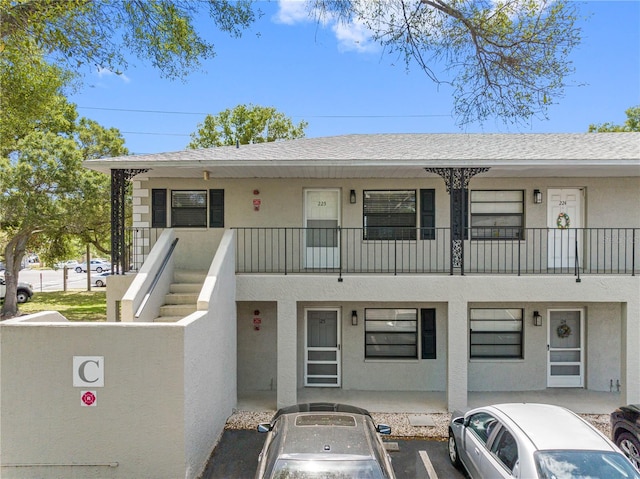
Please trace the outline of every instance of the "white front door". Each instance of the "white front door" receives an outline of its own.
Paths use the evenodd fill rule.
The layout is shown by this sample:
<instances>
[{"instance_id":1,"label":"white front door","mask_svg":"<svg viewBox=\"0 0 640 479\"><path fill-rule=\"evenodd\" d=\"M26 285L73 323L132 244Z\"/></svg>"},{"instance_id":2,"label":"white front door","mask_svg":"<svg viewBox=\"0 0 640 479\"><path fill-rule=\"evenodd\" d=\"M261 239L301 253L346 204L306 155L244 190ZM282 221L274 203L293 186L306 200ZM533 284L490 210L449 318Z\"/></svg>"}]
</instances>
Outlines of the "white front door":
<instances>
[{"instance_id":1,"label":"white front door","mask_svg":"<svg viewBox=\"0 0 640 479\"><path fill-rule=\"evenodd\" d=\"M305 309L305 353L304 376L304 385L311 387L341 387L340 373L341 369L340 344L340 309Z\"/></svg>"},{"instance_id":2,"label":"white front door","mask_svg":"<svg viewBox=\"0 0 640 479\"><path fill-rule=\"evenodd\" d=\"M576 259L581 257L582 245L578 228L583 228L582 211L582 189L569 188L561 189L548 189L548 211L547 215L548 239L548 268L553 269L560 269L571 270L577 266Z\"/></svg>"},{"instance_id":3,"label":"white front door","mask_svg":"<svg viewBox=\"0 0 640 479\"><path fill-rule=\"evenodd\" d=\"M548 320L548 387L584 387L584 327L583 310L550 310Z\"/></svg>"},{"instance_id":4,"label":"white front door","mask_svg":"<svg viewBox=\"0 0 640 479\"><path fill-rule=\"evenodd\" d=\"M340 208L340 189L306 189L305 194L305 232L304 236L305 248L305 268L338 268L340 264L339 244Z\"/></svg>"}]
</instances>

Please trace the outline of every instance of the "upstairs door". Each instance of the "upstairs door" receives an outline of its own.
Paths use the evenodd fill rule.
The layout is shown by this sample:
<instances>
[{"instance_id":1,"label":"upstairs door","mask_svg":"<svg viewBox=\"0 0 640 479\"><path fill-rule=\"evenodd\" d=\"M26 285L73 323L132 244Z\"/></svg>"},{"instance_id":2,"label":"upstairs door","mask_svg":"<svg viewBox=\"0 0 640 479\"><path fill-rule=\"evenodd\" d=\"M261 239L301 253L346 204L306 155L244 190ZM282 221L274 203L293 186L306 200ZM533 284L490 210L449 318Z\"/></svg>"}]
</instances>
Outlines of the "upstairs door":
<instances>
[{"instance_id":1,"label":"upstairs door","mask_svg":"<svg viewBox=\"0 0 640 479\"><path fill-rule=\"evenodd\" d=\"M550 310L549 314L548 347L548 387L584 387L584 323L582 310Z\"/></svg>"},{"instance_id":2,"label":"upstairs door","mask_svg":"<svg viewBox=\"0 0 640 479\"><path fill-rule=\"evenodd\" d=\"M547 215L548 239L548 269L571 270L577 265L576 258L580 259L582 250L581 237L579 229L583 227L582 194L582 189L572 188L565 188L561 189L548 189L548 211Z\"/></svg>"},{"instance_id":3,"label":"upstairs door","mask_svg":"<svg viewBox=\"0 0 640 479\"><path fill-rule=\"evenodd\" d=\"M331 269L340 267L339 239L340 213L340 189L306 189L305 194L305 226L304 234L305 268Z\"/></svg>"},{"instance_id":4,"label":"upstairs door","mask_svg":"<svg viewBox=\"0 0 640 479\"><path fill-rule=\"evenodd\" d=\"M306 339L304 373L304 384L308 387L341 387L340 373L341 369L340 346L340 311L336 309L326 309L310 309L305 311L305 335Z\"/></svg>"}]
</instances>

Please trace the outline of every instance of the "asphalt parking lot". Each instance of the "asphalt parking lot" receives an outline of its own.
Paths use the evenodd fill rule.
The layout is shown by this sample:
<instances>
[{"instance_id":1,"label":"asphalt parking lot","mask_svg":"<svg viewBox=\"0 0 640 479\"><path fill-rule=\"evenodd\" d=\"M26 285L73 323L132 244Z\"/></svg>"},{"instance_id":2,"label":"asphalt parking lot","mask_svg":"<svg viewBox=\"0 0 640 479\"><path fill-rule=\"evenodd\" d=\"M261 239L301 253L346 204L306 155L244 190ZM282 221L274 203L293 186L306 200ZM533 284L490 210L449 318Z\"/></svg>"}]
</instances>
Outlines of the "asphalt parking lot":
<instances>
[{"instance_id":1,"label":"asphalt parking lot","mask_svg":"<svg viewBox=\"0 0 640 479\"><path fill-rule=\"evenodd\" d=\"M446 442L429 440L398 440L391 439L384 441L390 443L390 453L395 473L398 479L455 479L459 478L464 479L464 475L451 466L448 459ZM250 479L254 477L257 465L257 459L266 435L250 430L225 430L221 439L211 456L201 479Z\"/></svg>"}]
</instances>

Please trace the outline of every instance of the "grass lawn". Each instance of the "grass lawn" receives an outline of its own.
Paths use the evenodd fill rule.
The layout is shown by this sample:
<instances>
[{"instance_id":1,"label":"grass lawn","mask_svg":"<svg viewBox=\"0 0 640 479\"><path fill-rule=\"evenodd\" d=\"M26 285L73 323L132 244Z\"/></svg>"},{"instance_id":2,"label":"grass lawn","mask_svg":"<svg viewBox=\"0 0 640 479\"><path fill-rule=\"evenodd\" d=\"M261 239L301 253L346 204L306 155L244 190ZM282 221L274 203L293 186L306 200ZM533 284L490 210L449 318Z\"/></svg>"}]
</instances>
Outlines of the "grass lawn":
<instances>
[{"instance_id":1,"label":"grass lawn","mask_svg":"<svg viewBox=\"0 0 640 479\"><path fill-rule=\"evenodd\" d=\"M106 291L98 291L36 292L29 302L17 305L21 314L29 314L44 311L58 311L70 321L106 321Z\"/></svg>"}]
</instances>

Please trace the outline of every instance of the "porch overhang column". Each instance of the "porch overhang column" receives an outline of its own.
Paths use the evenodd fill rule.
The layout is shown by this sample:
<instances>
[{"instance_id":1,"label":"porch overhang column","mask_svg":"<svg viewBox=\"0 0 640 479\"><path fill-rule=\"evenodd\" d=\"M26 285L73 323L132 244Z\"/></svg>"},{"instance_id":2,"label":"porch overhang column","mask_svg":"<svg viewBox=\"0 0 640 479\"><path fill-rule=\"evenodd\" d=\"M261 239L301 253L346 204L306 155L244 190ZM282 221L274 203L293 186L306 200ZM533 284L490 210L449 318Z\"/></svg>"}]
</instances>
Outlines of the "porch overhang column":
<instances>
[{"instance_id":1,"label":"porch overhang column","mask_svg":"<svg viewBox=\"0 0 640 479\"><path fill-rule=\"evenodd\" d=\"M640 304L636 301L630 301L622 304L621 319L621 324L622 346L621 357L622 361L621 368L622 395L621 400L622 404L640 404Z\"/></svg>"},{"instance_id":2,"label":"porch overhang column","mask_svg":"<svg viewBox=\"0 0 640 479\"><path fill-rule=\"evenodd\" d=\"M467 236L466 218L467 212L467 196L468 186L470 179L479 174L489 171L488 167L480 168L424 168L425 172L436 174L443 178L450 197L450 274L453 275L455 270L459 270L461 275L464 275L464 240Z\"/></svg>"},{"instance_id":3,"label":"porch overhang column","mask_svg":"<svg viewBox=\"0 0 640 479\"><path fill-rule=\"evenodd\" d=\"M148 169L111 169L111 256L112 272L115 274L124 274L129 268L127 261L125 236L126 222L126 204L127 182L137 174L149 171Z\"/></svg>"},{"instance_id":4,"label":"porch overhang column","mask_svg":"<svg viewBox=\"0 0 640 479\"><path fill-rule=\"evenodd\" d=\"M448 302L447 327L447 381L446 390L447 408L451 412L457 409L463 409L467 408L468 398L468 362L469 340L467 321L468 314L467 310L468 302L462 298Z\"/></svg>"},{"instance_id":5,"label":"porch overhang column","mask_svg":"<svg viewBox=\"0 0 640 479\"><path fill-rule=\"evenodd\" d=\"M276 347L277 353L277 408L293 405L297 403L297 366L298 362L297 351L297 305L295 301L287 300L279 300L277 304L277 343Z\"/></svg>"}]
</instances>

